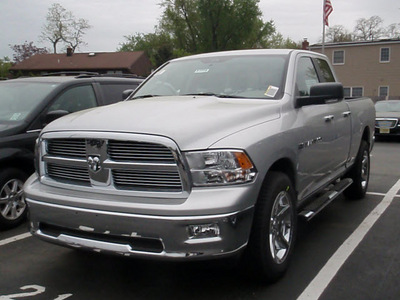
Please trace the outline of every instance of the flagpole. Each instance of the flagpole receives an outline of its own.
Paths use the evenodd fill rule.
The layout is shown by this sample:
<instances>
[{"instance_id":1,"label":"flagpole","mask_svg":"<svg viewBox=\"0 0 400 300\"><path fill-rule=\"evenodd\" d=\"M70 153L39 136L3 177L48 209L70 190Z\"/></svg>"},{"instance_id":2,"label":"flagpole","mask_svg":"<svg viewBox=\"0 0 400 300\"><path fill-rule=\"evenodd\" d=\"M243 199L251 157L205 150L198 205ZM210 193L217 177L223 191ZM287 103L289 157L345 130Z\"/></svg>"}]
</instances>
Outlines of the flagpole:
<instances>
[{"instance_id":1,"label":"flagpole","mask_svg":"<svg viewBox=\"0 0 400 300\"><path fill-rule=\"evenodd\" d=\"M322 23L323 27L322 44L322 54L326 53L325 52L325 7L326 3L324 2L327 0L323 0L323 14Z\"/></svg>"}]
</instances>

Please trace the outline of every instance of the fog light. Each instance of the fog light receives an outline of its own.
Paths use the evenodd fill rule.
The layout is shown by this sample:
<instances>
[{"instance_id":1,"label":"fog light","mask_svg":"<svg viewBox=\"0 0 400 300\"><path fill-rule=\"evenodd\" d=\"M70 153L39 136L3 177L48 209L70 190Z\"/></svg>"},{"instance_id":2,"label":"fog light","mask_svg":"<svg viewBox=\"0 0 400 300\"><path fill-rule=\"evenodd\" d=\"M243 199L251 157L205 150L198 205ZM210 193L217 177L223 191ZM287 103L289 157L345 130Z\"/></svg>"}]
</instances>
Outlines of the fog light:
<instances>
[{"instance_id":1,"label":"fog light","mask_svg":"<svg viewBox=\"0 0 400 300\"><path fill-rule=\"evenodd\" d=\"M199 225L190 225L188 226L189 238L205 238L218 237L220 233L220 229L218 225L216 224L203 224Z\"/></svg>"}]
</instances>

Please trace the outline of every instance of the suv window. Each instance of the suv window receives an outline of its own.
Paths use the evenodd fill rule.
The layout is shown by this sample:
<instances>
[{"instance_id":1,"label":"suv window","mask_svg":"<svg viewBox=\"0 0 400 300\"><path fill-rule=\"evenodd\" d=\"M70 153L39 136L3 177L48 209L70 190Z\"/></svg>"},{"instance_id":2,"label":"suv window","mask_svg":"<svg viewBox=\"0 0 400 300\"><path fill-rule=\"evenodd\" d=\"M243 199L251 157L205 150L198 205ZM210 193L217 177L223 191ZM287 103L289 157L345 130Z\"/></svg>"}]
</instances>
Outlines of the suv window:
<instances>
[{"instance_id":1,"label":"suv window","mask_svg":"<svg viewBox=\"0 0 400 300\"><path fill-rule=\"evenodd\" d=\"M50 107L48 111L63 110L70 112L70 113L90 108L97 106L95 94L93 89L91 85L85 85L83 86L79 86L71 88L66 91L59 96Z\"/></svg>"},{"instance_id":2,"label":"suv window","mask_svg":"<svg viewBox=\"0 0 400 300\"><path fill-rule=\"evenodd\" d=\"M310 87L316 84L319 83L318 77L315 69L311 59L310 57L301 57L298 62L297 72L296 77L296 81L297 95L300 96L309 96L310 94Z\"/></svg>"},{"instance_id":3,"label":"suv window","mask_svg":"<svg viewBox=\"0 0 400 300\"><path fill-rule=\"evenodd\" d=\"M139 84L139 83L126 84L126 83L122 84L112 83L100 83L100 87L104 96L104 104L109 104L117 102L124 99L123 98L122 93L126 90L135 90Z\"/></svg>"}]
</instances>

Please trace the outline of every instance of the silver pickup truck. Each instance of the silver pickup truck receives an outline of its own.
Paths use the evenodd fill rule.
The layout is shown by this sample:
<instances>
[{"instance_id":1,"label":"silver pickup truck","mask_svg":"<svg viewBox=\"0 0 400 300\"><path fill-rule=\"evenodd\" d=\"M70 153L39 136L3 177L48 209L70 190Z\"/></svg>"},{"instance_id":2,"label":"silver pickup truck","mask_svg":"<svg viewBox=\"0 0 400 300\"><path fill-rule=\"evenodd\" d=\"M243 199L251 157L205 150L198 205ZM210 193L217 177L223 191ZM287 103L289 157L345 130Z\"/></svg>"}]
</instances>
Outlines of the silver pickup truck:
<instances>
[{"instance_id":1,"label":"silver pickup truck","mask_svg":"<svg viewBox=\"0 0 400 300\"><path fill-rule=\"evenodd\" d=\"M252 274L264 280L275 280L284 274L293 252L298 215L309 220L344 190L346 197L361 199L367 191L375 118L374 104L369 98L343 99L343 86L338 83L326 57L317 53L297 50L247 50L214 53L185 57L168 62L151 75L126 102L75 113L52 122L42 132L37 143L36 172L25 184L26 200L29 206L31 233L43 240L65 246L119 254L126 256L180 260L203 259L241 255Z\"/></svg>"}]
</instances>

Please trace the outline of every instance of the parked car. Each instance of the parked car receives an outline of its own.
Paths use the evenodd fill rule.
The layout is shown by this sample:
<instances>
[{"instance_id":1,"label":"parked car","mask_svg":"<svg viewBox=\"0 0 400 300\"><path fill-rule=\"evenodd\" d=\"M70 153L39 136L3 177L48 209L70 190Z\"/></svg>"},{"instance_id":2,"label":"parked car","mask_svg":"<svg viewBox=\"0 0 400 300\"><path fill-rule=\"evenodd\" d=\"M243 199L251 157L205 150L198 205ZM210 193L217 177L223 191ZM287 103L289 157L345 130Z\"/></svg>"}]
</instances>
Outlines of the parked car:
<instances>
[{"instance_id":1,"label":"parked car","mask_svg":"<svg viewBox=\"0 0 400 300\"><path fill-rule=\"evenodd\" d=\"M123 94L125 90L125 97L137 87L144 80L140 78L105 77L81 75L79 76L49 76L9 80L0 82L0 228L15 226L23 220L26 214L26 206L23 194L23 183L30 174L34 172L34 144L42 128L51 121L61 116L81 110L113 103L123 99Z\"/></svg>"},{"instance_id":2,"label":"parked car","mask_svg":"<svg viewBox=\"0 0 400 300\"><path fill-rule=\"evenodd\" d=\"M375 136L400 136L400 122L399 124L400 116L400 100L385 100L383 101L378 101L375 105L376 113L375 132Z\"/></svg>"}]
</instances>

